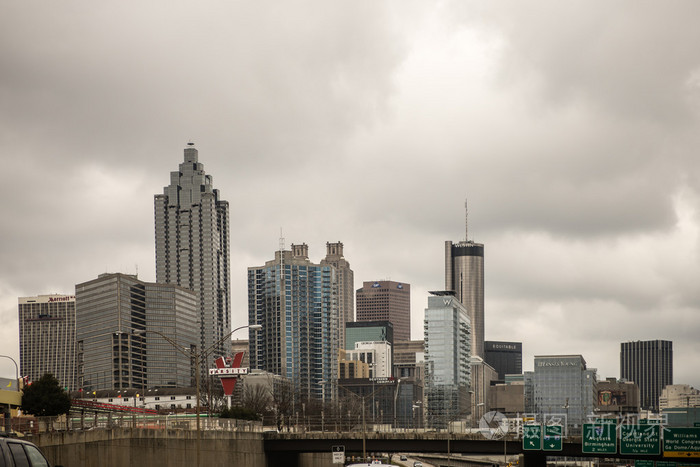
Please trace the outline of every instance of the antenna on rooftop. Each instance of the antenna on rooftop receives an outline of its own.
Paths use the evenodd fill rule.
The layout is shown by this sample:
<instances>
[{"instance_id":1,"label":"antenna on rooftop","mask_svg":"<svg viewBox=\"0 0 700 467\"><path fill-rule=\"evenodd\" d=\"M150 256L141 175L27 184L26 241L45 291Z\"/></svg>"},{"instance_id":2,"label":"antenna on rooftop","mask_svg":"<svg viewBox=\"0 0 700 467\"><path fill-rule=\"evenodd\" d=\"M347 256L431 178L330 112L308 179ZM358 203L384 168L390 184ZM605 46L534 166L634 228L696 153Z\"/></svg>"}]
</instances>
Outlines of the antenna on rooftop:
<instances>
[{"instance_id":1,"label":"antenna on rooftop","mask_svg":"<svg viewBox=\"0 0 700 467\"><path fill-rule=\"evenodd\" d=\"M469 200L465 199L465 241L469 242L468 233L468 201Z\"/></svg>"}]
</instances>

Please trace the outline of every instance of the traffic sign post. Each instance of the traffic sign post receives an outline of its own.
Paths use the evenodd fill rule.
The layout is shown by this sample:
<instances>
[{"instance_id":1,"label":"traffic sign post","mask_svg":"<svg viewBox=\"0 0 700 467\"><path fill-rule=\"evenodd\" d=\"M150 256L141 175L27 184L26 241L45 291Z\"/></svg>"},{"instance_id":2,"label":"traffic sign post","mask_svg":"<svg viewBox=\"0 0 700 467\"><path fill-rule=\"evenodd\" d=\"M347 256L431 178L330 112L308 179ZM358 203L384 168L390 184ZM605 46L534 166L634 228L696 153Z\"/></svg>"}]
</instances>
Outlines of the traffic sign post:
<instances>
[{"instance_id":1,"label":"traffic sign post","mask_svg":"<svg viewBox=\"0 0 700 467\"><path fill-rule=\"evenodd\" d=\"M543 429L545 430L543 442L543 451L561 451L563 443L563 425L548 425Z\"/></svg>"},{"instance_id":2,"label":"traffic sign post","mask_svg":"<svg viewBox=\"0 0 700 467\"><path fill-rule=\"evenodd\" d=\"M523 441L522 448L524 451L531 450L542 450L542 425L540 424L532 425L523 425Z\"/></svg>"},{"instance_id":3,"label":"traffic sign post","mask_svg":"<svg viewBox=\"0 0 700 467\"><path fill-rule=\"evenodd\" d=\"M700 458L700 428L664 428L663 441L663 456L669 457Z\"/></svg>"},{"instance_id":4,"label":"traffic sign post","mask_svg":"<svg viewBox=\"0 0 700 467\"><path fill-rule=\"evenodd\" d=\"M660 426L657 424L625 424L620 426L620 454L656 455L660 454Z\"/></svg>"},{"instance_id":5,"label":"traffic sign post","mask_svg":"<svg viewBox=\"0 0 700 467\"><path fill-rule=\"evenodd\" d=\"M589 453L614 454L617 452L617 436L615 419L609 422L601 419L598 423L588 424L583 424L582 453Z\"/></svg>"},{"instance_id":6,"label":"traffic sign post","mask_svg":"<svg viewBox=\"0 0 700 467\"><path fill-rule=\"evenodd\" d=\"M332 464L345 464L345 445L333 445L332 448Z\"/></svg>"}]
</instances>

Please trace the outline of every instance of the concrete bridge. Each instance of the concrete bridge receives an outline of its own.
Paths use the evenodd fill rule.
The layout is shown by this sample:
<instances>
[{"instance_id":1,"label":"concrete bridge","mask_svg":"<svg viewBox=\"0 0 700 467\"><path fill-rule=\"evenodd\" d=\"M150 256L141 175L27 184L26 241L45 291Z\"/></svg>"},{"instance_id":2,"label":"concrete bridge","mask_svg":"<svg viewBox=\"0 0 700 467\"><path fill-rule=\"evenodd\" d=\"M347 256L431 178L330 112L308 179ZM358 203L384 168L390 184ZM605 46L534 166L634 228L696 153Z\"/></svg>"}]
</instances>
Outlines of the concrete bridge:
<instances>
[{"instance_id":1,"label":"concrete bridge","mask_svg":"<svg viewBox=\"0 0 700 467\"><path fill-rule=\"evenodd\" d=\"M305 433L268 433L249 431L221 431L207 430L199 432L189 430L134 428L92 429L94 430L52 432L32 436L28 438L40 446L52 463L65 466L104 467L146 466L153 467L230 466L265 467L287 466L296 467L318 467L332 465L332 446L344 445L346 454L361 454L364 450L368 453L402 453L455 455L460 454L489 456L495 465L503 465L503 459L520 460L520 466L546 466L546 455L582 457L580 442L565 442L561 452L522 451L521 441L516 439L488 440L472 435L410 432L400 433L340 433L319 432ZM675 460L656 456L638 457L647 460ZM700 459L683 459L684 464L700 463Z\"/></svg>"}]
</instances>

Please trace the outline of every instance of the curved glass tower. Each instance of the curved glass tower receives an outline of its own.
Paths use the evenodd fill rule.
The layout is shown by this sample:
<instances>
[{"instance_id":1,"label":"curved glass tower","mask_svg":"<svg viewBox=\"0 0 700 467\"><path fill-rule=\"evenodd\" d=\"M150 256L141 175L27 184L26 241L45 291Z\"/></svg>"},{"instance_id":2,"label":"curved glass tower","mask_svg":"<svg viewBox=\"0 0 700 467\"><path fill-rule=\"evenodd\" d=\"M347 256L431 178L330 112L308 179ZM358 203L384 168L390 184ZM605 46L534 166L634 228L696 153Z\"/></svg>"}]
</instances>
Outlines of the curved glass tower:
<instances>
[{"instance_id":1,"label":"curved glass tower","mask_svg":"<svg viewBox=\"0 0 700 467\"><path fill-rule=\"evenodd\" d=\"M454 244L450 241L445 241L445 289L454 292L456 297L466 308L470 316L472 329L472 354L484 358L484 245L470 241L464 241Z\"/></svg>"}]
</instances>

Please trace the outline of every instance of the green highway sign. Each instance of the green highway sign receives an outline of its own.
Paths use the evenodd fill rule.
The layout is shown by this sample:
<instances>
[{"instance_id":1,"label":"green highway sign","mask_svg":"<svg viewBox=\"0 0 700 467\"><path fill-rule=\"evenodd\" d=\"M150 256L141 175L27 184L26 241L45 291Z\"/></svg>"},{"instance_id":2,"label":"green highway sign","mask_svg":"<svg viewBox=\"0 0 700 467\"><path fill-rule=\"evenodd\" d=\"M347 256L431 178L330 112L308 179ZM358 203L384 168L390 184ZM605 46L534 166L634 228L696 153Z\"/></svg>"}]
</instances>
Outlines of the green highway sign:
<instances>
[{"instance_id":1,"label":"green highway sign","mask_svg":"<svg viewBox=\"0 0 700 467\"><path fill-rule=\"evenodd\" d=\"M643 424L639 425L633 424L625 424L620 426L620 454L629 454L656 455L660 454L660 426L657 424Z\"/></svg>"},{"instance_id":2,"label":"green highway sign","mask_svg":"<svg viewBox=\"0 0 700 467\"><path fill-rule=\"evenodd\" d=\"M542 450L542 425L538 424L536 425L523 425L523 441L522 450Z\"/></svg>"},{"instance_id":3,"label":"green highway sign","mask_svg":"<svg viewBox=\"0 0 700 467\"><path fill-rule=\"evenodd\" d=\"M654 467L654 461L652 460L635 460L635 464L634 462L635 467Z\"/></svg>"},{"instance_id":4,"label":"green highway sign","mask_svg":"<svg viewBox=\"0 0 700 467\"><path fill-rule=\"evenodd\" d=\"M677 465L677 463L676 462L668 461L657 461L656 463L656 467L676 467Z\"/></svg>"},{"instance_id":5,"label":"green highway sign","mask_svg":"<svg viewBox=\"0 0 700 467\"><path fill-rule=\"evenodd\" d=\"M596 423L592 424L583 424L582 453L606 453L615 454L617 451L617 438L616 425L613 423Z\"/></svg>"},{"instance_id":6,"label":"green highway sign","mask_svg":"<svg viewBox=\"0 0 700 467\"><path fill-rule=\"evenodd\" d=\"M563 435L563 429L562 425L547 425L543 428L545 429L542 447L544 451L562 451Z\"/></svg>"},{"instance_id":7,"label":"green highway sign","mask_svg":"<svg viewBox=\"0 0 700 467\"><path fill-rule=\"evenodd\" d=\"M665 457L673 457L700 458L700 428L668 428L664 428L663 441L663 453Z\"/></svg>"}]
</instances>

